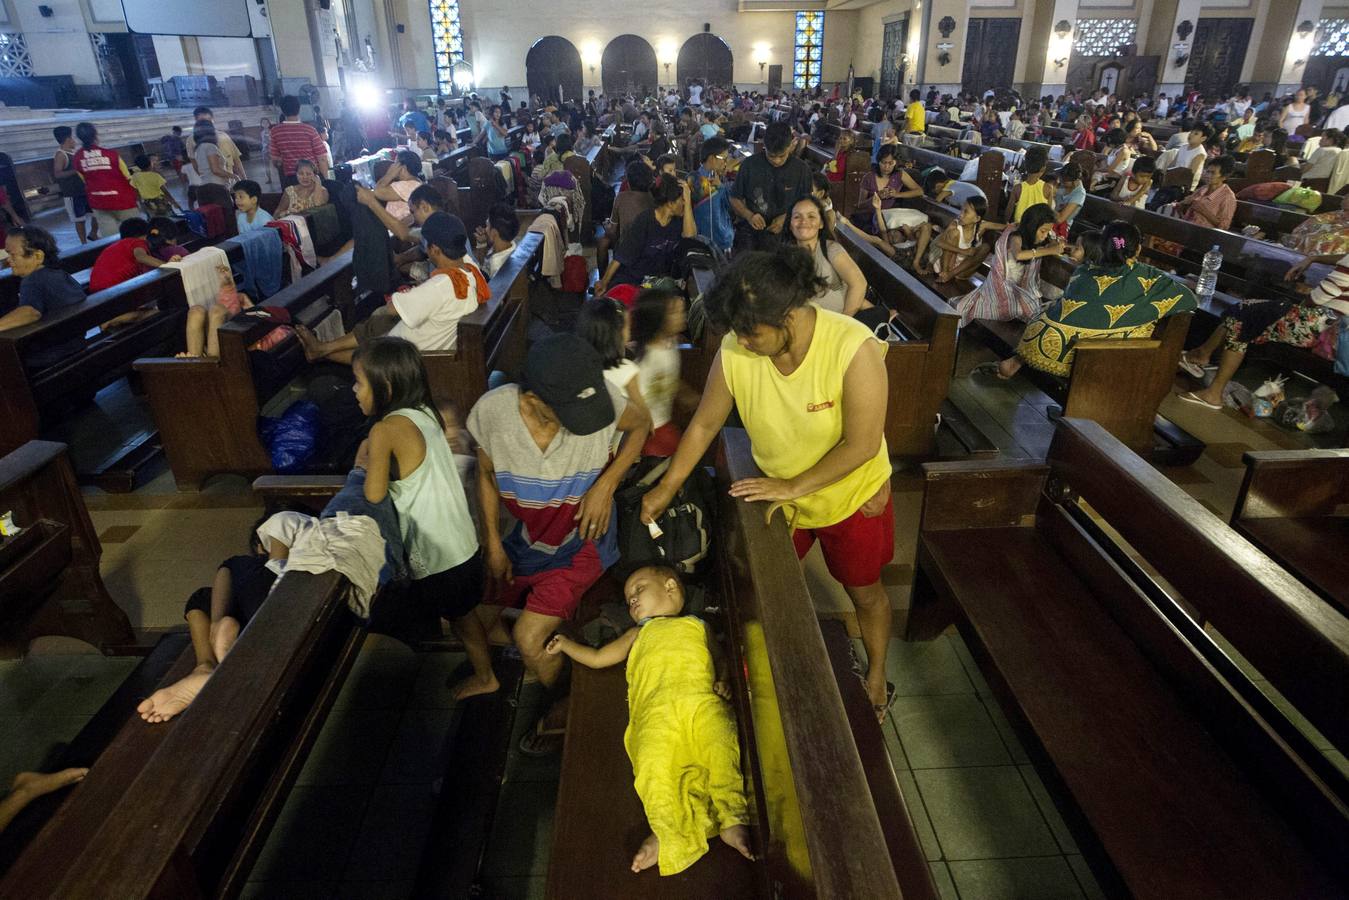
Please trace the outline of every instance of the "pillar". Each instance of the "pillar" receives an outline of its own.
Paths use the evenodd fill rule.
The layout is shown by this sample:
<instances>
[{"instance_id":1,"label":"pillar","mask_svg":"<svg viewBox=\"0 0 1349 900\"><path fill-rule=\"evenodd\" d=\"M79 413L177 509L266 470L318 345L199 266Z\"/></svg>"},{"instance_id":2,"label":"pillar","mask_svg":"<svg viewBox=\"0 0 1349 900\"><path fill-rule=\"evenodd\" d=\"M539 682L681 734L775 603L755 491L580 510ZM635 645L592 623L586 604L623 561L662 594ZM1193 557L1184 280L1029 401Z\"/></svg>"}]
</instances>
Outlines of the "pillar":
<instances>
[{"instance_id":1,"label":"pillar","mask_svg":"<svg viewBox=\"0 0 1349 900\"><path fill-rule=\"evenodd\" d=\"M1152 36L1158 36L1155 45L1149 47L1149 52L1158 53L1162 58L1159 68L1157 92L1173 97L1183 92L1194 41L1194 30L1198 25L1202 0L1162 0L1153 13ZM1182 40L1177 31L1182 22L1189 22L1191 29ZM1186 59L1182 65L1176 65L1176 60L1183 55ZM1169 7L1165 13L1162 6Z\"/></svg>"},{"instance_id":2,"label":"pillar","mask_svg":"<svg viewBox=\"0 0 1349 900\"><path fill-rule=\"evenodd\" d=\"M1056 96L1067 92L1066 77L1071 60L1076 21L1078 17L1078 0L1035 0L1032 34L1027 51L1029 55L1025 70L1025 83L1028 97ZM1064 20L1075 28L1064 34L1058 33L1054 28Z\"/></svg>"},{"instance_id":3,"label":"pillar","mask_svg":"<svg viewBox=\"0 0 1349 900\"><path fill-rule=\"evenodd\" d=\"M968 0L916 0L910 22L910 57L917 57L917 64L910 67L910 71L920 75L912 86L921 89L933 84L941 93L954 93L960 92L966 40L970 17ZM957 23L949 36L943 37L939 28L941 21L948 16ZM949 53L949 62L943 66L939 60L942 53Z\"/></svg>"}]
</instances>

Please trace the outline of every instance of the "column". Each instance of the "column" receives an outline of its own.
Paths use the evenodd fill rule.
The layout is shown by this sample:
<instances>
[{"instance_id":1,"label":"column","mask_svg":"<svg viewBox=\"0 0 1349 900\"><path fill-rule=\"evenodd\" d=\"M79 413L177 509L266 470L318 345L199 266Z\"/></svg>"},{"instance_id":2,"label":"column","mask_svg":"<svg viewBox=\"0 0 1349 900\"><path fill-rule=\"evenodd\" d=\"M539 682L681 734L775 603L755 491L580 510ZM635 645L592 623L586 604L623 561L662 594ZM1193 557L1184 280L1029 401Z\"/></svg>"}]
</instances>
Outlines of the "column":
<instances>
[{"instance_id":1,"label":"column","mask_svg":"<svg viewBox=\"0 0 1349 900\"><path fill-rule=\"evenodd\" d=\"M1305 21L1317 26L1323 13L1324 0L1300 0L1294 9L1294 0L1271 0L1267 15L1261 29L1259 18L1252 36L1253 47L1248 52L1247 66L1250 72L1251 93L1257 98L1267 91L1279 96L1300 86L1315 39L1315 29L1304 38L1297 33L1297 26Z\"/></svg>"},{"instance_id":2,"label":"column","mask_svg":"<svg viewBox=\"0 0 1349 900\"><path fill-rule=\"evenodd\" d=\"M1032 37L1027 50L1029 56L1025 70L1025 82L1028 92L1034 85L1039 84L1028 96L1039 97L1064 94L1067 90L1066 77L1071 60L1076 21L1078 17L1078 0L1036 0ZM1059 29L1062 22L1071 26L1066 30Z\"/></svg>"},{"instance_id":3,"label":"column","mask_svg":"<svg viewBox=\"0 0 1349 900\"><path fill-rule=\"evenodd\" d=\"M965 45L969 24L969 4L966 0L916 0L910 22L909 40L911 57L917 60L907 71L922 75L910 86L906 86L905 91L914 88L923 89L932 84L939 92L955 94L960 91L964 62ZM946 37L941 32L941 22L948 17L956 24ZM942 65L942 53L948 54L949 61Z\"/></svg>"},{"instance_id":4,"label":"column","mask_svg":"<svg viewBox=\"0 0 1349 900\"><path fill-rule=\"evenodd\" d=\"M1158 32L1160 26L1166 26L1154 51L1162 56L1158 80L1157 93L1165 93L1171 98L1183 93L1193 44L1194 29L1197 28L1202 0L1174 0L1174 11L1169 15L1164 15L1161 7L1154 11L1154 35ZM1183 57L1185 61L1179 65L1175 64L1178 59ZM1182 23L1189 23L1189 29L1182 29Z\"/></svg>"}]
</instances>

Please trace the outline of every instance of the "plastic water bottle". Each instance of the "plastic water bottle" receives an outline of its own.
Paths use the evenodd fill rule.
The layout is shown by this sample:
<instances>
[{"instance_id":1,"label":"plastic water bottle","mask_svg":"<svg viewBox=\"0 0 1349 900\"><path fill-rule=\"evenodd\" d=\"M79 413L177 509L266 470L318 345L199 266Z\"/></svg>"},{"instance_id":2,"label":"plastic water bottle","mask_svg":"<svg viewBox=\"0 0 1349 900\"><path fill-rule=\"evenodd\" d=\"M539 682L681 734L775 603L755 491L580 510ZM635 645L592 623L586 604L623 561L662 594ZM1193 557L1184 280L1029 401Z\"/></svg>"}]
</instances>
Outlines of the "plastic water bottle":
<instances>
[{"instance_id":1,"label":"plastic water bottle","mask_svg":"<svg viewBox=\"0 0 1349 900\"><path fill-rule=\"evenodd\" d=\"M1211 298L1216 288L1217 277L1222 264L1222 255L1218 245L1214 245L1203 257L1202 266L1196 285L1196 296L1206 299Z\"/></svg>"}]
</instances>

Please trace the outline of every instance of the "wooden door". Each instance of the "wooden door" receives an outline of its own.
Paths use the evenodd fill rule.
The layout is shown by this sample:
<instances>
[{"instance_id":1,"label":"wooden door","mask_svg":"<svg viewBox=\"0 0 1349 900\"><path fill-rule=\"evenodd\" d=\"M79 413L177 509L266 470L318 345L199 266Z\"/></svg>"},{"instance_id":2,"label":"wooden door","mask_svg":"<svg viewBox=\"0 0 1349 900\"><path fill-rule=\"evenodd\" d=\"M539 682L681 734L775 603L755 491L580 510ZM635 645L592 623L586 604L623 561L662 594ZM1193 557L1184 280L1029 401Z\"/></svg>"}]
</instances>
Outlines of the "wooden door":
<instances>
[{"instance_id":1,"label":"wooden door","mask_svg":"<svg viewBox=\"0 0 1349 900\"><path fill-rule=\"evenodd\" d=\"M530 95L553 101L568 99L580 99L582 95L582 66L580 54L574 45L566 39L558 36L546 36L535 42L527 53L526 60L527 85Z\"/></svg>"},{"instance_id":2,"label":"wooden door","mask_svg":"<svg viewBox=\"0 0 1349 900\"><path fill-rule=\"evenodd\" d=\"M699 33L688 39L679 51L676 66L678 85L687 85L691 79L700 79L704 85L730 86L734 83L732 51L723 39L711 33Z\"/></svg>"},{"instance_id":3,"label":"wooden door","mask_svg":"<svg viewBox=\"0 0 1349 900\"><path fill-rule=\"evenodd\" d=\"M890 102L900 95L904 81L905 70L902 61L907 43L908 15L902 19L884 24L882 58L880 80L880 97L885 101Z\"/></svg>"},{"instance_id":4,"label":"wooden door","mask_svg":"<svg viewBox=\"0 0 1349 900\"><path fill-rule=\"evenodd\" d=\"M646 40L635 35L628 34L619 36L610 41L603 51L601 63L602 86L605 94L610 97L631 92L640 99L658 86L656 52Z\"/></svg>"},{"instance_id":5,"label":"wooden door","mask_svg":"<svg viewBox=\"0 0 1349 900\"><path fill-rule=\"evenodd\" d=\"M1253 18L1200 18L1196 28L1186 80L1211 103L1227 99L1237 85L1246 54L1253 25Z\"/></svg>"},{"instance_id":6,"label":"wooden door","mask_svg":"<svg viewBox=\"0 0 1349 900\"><path fill-rule=\"evenodd\" d=\"M782 92L783 72L783 66L780 64L770 64L768 67L768 90L770 94L776 94Z\"/></svg>"},{"instance_id":7,"label":"wooden door","mask_svg":"<svg viewBox=\"0 0 1349 900\"><path fill-rule=\"evenodd\" d=\"M962 81L963 90L981 95L990 88L997 90L1009 90L1012 85L1021 21L1014 18L974 18L969 21L967 33Z\"/></svg>"}]
</instances>

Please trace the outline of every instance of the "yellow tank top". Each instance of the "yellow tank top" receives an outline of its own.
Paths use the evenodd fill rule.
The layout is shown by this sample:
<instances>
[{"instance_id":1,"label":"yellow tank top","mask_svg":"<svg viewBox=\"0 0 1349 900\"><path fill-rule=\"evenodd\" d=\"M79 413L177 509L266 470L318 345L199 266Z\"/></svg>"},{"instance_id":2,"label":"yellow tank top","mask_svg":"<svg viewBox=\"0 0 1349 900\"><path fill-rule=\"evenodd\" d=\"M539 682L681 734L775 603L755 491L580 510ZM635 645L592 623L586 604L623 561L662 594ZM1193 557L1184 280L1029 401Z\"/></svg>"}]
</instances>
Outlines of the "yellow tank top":
<instances>
[{"instance_id":1,"label":"yellow tank top","mask_svg":"<svg viewBox=\"0 0 1349 900\"><path fill-rule=\"evenodd\" d=\"M1014 211L1013 221L1019 222L1025 210L1034 205L1044 203L1053 206L1048 183L1041 181L1033 184L1022 182L1019 196Z\"/></svg>"},{"instance_id":2,"label":"yellow tank top","mask_svg":"<svg viewBox=\"0 0 1349 900\"><path fill-rule=\"evenodd\" d=\"M768 357L755 354L739 346L733 333L724 338L720 349L724 375L750 438L753 456L760 469L771 478L789 479L812 467L839 442L843 433L843 382L845 371L864 342L875 339L868 327L852 318L825 310L817 310L816 326L809 349L799 369L784 377ZM849 517L889 479L891 472L887 446L883 438L875 456L840 480L793 501L798 528L817 528L833 525Z\"/></svg>"}]
</instances>

